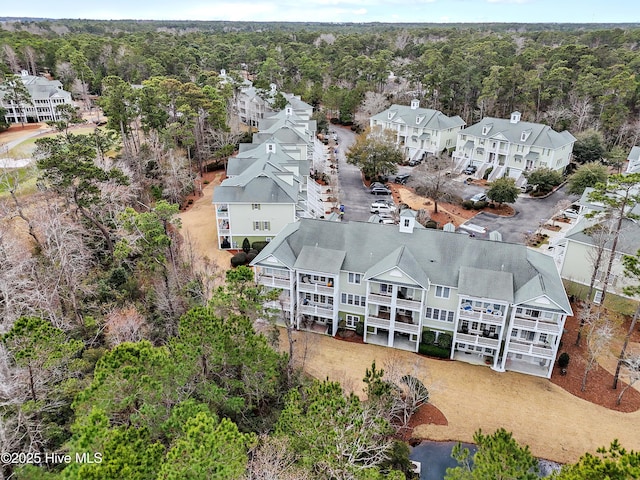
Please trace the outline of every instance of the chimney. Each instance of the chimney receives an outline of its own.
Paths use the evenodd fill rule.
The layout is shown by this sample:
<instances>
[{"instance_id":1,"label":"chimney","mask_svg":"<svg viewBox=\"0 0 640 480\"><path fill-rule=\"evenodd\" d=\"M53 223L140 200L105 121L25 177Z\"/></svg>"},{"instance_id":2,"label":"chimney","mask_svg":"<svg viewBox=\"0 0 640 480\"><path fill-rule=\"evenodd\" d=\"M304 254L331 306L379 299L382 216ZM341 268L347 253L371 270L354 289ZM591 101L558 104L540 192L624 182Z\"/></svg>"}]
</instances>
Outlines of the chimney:
<instances>
[{"instance_id":1,"label":"chimney","mask_svg":"<svg viewBox=\"0 0 640 480\"><path fill-rule=\"evenodd\" d=\"M24 77L29 76L29 72L26 70L21 70L21 76Z\"/></svg>"},{"instance_id":2,"label":"chimney","mask_svg":"<svg viewBox=\"0 0 640 480\"><path fill-rule=\"evenodd\" d=\"M415 109L414 110L419 108L420 103L418 99L413 99L411 102L411 109Z\"/></svg>"},{"instance_id":3,"label":"chimney","mask_svg":"<svg viewBox=\"0 0 640 480\"><path fill-rule=\"evenodd\" d=\"M521 113L517 111L512 113L511 114L510 123L515 124L516 124L520 121Z\"/></svg>"}]
</instances>

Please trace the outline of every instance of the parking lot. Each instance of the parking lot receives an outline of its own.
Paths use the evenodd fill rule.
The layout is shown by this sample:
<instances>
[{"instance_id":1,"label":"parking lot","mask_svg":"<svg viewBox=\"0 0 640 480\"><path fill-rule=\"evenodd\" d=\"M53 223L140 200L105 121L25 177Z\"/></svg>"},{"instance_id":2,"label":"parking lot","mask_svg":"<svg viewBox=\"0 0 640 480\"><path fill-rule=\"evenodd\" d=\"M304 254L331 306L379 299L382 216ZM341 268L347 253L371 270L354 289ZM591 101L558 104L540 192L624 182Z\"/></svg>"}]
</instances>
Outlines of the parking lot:
<instances>
[{"instance_id":1,"label":"parking lot","mask_svg":"<svg viewBox=\"0 0 640 480\"><path fill-rule=\"evenodd\" d=\"M550 219L556 209L558 202L565 200L576 201L579 197L568 195L563 187L546 198L533 198L528 195L521 195L513 206L516 214L512 217L502 217L489 213L481 212L469 222L485 228L488 233L497 229L502 235L503 241L515 243L523 243L525 234L533 231ZM345 211L344 220L365 221L371 216L370 209L371 203L378 200L391 199L391 195L372 195L367 187L363 183L361 173L357 167L347 164L345 154L348 149L355 141L355 133L349 129L333 126L332 129L336 131L338 139L337 155L339 167L339 193L341 203L345 205ZM485 188L475 185L467 185L463 182L467 175L459 175L453 180L459 183L460 196L466 199L476 194L486 192ZM398 174L413 174L415 167L402 165L398 169Z\"/></svg>"}]
</instances>

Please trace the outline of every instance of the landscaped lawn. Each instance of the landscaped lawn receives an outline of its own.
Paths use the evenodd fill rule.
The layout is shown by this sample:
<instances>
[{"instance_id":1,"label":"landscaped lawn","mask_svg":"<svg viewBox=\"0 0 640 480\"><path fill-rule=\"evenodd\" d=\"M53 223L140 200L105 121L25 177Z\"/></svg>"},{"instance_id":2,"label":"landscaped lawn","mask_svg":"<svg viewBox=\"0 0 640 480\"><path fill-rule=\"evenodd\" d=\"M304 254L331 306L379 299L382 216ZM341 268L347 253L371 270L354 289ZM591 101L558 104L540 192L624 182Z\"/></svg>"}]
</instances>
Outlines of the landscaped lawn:
<instances>
[{"instance_id":1,"label":"landscaped lawn","mask_svg":"<svg viewBox=\"0 0 640 480\"><path fill-rule=\"evenodd\" d=\"M18 194L30 194L35 192L38 173L38 169L33 165L24 167L9 169L0 169L0 197L6 196L12 186L18 183Z\"/></svg>"}]
</instances>

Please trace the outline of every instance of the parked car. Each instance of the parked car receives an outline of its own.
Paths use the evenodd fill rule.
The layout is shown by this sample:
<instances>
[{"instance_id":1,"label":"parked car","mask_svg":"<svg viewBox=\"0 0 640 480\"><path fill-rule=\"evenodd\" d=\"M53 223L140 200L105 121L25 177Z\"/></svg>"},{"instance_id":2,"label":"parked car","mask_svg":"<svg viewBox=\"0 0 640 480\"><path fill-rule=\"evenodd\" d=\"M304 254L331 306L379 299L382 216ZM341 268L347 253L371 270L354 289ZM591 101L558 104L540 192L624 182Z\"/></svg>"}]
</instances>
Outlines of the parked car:
<instances>
[{"instance_id":1,"label":"parked car","mask_svg":"<svg viewBox=\"0 0 640 480\"><path fill-rule=\"evenodd\" d=\"M406 184L407 180L410 178L410 174L404 173L406 174L400 174L395 177L394 182L398 184Z\"/></svg>"},{"instance_id":2,"label":"parked car","mask_svg":"<svg viewBox=\"0 0 640 480\"><path fill-rule=\"evenodd\" d=\"M381 214L390 214L396 211L396 206L391 202L380 201L372 202L370 209L370 213Z\"/></svg>"},{"instance_id":3,"label":"parked car","mask_svg":"<svg viewBox=\"0 0 640 480\"><path fill-rule=\"evenodd\" d=\"M386 185L384 183L378 182L372 182L370 185L370 189L372 189L378 187L382 187L386 188Z\"/></svg>"},{"instance_id":4,"label":"parked car","mask_svg":"<svg viewBox=\"0 0 640 480\"><path fill-rule=\"evenodd\" d=\"M562 212L562 216L565 218L573 219L577 219L579 215L578 211L572 208L568 208L570 209L567 209Z\"/></svg>"},{"instance_id":5,"label":"parked car","mask_svg":"<svg viewBox=\"0 0 640 480\"><path fill-rule=\"evenodd\" d=\"M479 193L474 195L470 198L471 201L476 202L487 201L487 195L483 193Z\"/></svg>"},{"instance_id":6,"label":"parked car","mask_svg":"<svg viewBox=\"0 0 640 480\"><path fill-rule=\"evenodd\" d=\"M477 172L477 167L473 165L468 165L463 172L464 174L471 175Z\"/></svg>"},{"instance_id":7,"label":"parked car","mask_svg":"<svg viewBox=\"0 0 640 480\"><path fill-rule=\"evenodd\" d=\"M411 159L408 163L409 166L416 166L422 163L422 159L418 159L420 158L416 159Z\"/></svg>"},{"instance_id":8,"label":"parked car","mask_svg":"<svg viewBox=\"0 0 640 480\"><path fill-rule=\"evenodd\" d=\"M391 190L384 186L378 186L371 188L371 194L378 195L387 195L391 194Z\"/></svg>"},{"instance_id":9,"label":"parked car","mask_svg":"<svg viewBox=\"0 0 640 480\"><path fill-rule=\"evenodd\" d=\"M528 193L532 191L533 189L533 185L527 184L525 184L520 187L520 188L523 193Z\"/></svg>"}]
</instances>

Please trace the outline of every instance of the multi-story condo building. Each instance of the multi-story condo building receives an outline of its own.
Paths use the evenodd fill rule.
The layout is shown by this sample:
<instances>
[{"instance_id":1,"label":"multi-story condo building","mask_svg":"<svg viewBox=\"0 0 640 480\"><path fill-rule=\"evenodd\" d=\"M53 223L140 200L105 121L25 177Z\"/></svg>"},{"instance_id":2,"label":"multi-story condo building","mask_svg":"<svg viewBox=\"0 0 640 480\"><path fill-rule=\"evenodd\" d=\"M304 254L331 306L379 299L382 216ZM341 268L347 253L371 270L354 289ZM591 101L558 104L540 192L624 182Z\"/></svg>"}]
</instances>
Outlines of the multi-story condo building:
<instances>
[{"instance_id":1,"label":"multi-story condo building","mask_svg":"<svg viewBox=\"0 0 640 480\"><path fill-rule=\"evenodd\" d=\"M292 95L291 102L281 111L264 118L258 122L260 130L253 135L253 143L240 145L238 154L228 160L227 177L214 191L213 202L215 206L219 249L238 249L246 237L250 241L269 241L287 224L303 217L319 217L325 213L322 198L322 187L313 179L312 172L317 170L316 166L326 162L323 152L325 147L316 139L316 122L311 119L312 108Z\"/></svg>"},{"instance_id":2,"label":"multi-story condo building","mask_svg":"<svg viewBox=\"0 0 640 480\"><path fill-rule=\"evenodd\" d=\"M458 132L464 127L465 123L460 116L448 117L438 110L419 108L419 100L413 99L410 106L395 105L375 115L370 118L370 127L372 131L377 129L394 131L396 135L396 144L404 150L407 159L421 159L428 154L435 154L455 147Z\"/></svg>"},{"instance_id":3,"label":"multi-story condo building","mask_svg":"<svg viewBox=\"0 0 640 480\"><path fill-rule=\"evenodd\" d=\"M506 176L514 178L519 185L524 183L524 172L544 167L562 172L570 162L575 138L567 131L557 132L545 125L521 121L521 112L513 112L510 119L502 119L487 117L475 124L458 132L456 148L453 154L456 169L461 170L470 165L477 167L476 175L481 178L490 167L492 169L488 179L492 180Z\"/></svg>"},{"instance_id":4,"label":"multi-story condo building","mask_svg":"<svg viewBox=\"0 0 640 480\"><path fill-rule=\"evenodd\" d=\"M31 75L24 69L20 75L15 78L23 83L30 96L30 101L22 103L15 103L11 101L3 90L0 89L0 105L7 110L5 117L7 122L12 123L26 123L32 121L40 122L55 121L59 119L57 107L64 104L72 105L71 94L63 89L62 83L56 80L50 80L44 77Z\"/></svg>"},{"instance_id":5,"label":"multi-story condo building","mask_svg":"<svg viewBox=\"0 0 640 480\"><path fill-rule=\"evenodd\" d=\"M299 328L336 335L339 328L355 329L358 323L362 324L365 342L417 352L424 330L431 330L437 335L448 333L453 336L452 359L481 364L487 363L497 371L509 370L550 378L566 317L573 313L552 258L521 245L495 242L433 229L418 228L411 211L401 214L399 226L359 222L340 222L306 219L287 225L260 253L251 264L255 269L257 282L265 287L282 289L280 300L272 305Z\"/></svg>"}]
</instances>

